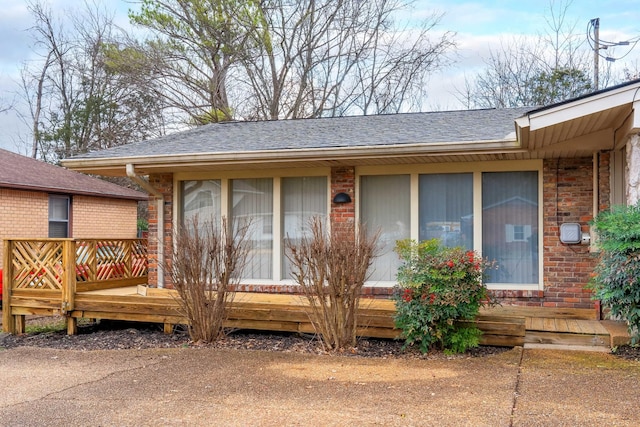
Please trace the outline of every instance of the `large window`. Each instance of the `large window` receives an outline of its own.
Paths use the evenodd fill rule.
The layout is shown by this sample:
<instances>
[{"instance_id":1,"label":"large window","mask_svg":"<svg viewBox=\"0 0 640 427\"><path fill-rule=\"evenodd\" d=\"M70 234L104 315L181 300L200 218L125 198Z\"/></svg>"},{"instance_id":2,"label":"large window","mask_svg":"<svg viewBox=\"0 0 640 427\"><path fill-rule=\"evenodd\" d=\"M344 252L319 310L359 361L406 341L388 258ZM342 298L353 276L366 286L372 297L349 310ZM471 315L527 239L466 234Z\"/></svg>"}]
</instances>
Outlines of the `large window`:
<instances>
[{"instance_id":1,"label":"large window","mask_svg":"<svg viewBox=\"0 0 640 427\"><path fill-rule=\"evenodd\" d=\"M380 231L380 255L374 260L370 280L375 281L392 281L396 279L396 274L400 259L394 251L396 241L410 237L410 175L362 176L360 191L361 198L360 213L361 220L369 232Z\"/></svg>"},{"instance_id":2,"label":"large window","mask_svg":"<svg viewBox=\"0 0 640 427\"><path fill-rule=\"evenodd\" d=\"M49 195L49 232L48 234L50 238L65 238L69 237L70 202L70 196Z\"/></svg>"},{"instance_id":3,"label":"large window","mask_svg":"<svg viewBox=\"0 0 640 427\"><path fill-rule=\"evenodd\" d=\"M327 213L327 177L288 177L281 180L282 213L281 218L283 239L292 243L299 243L301 238L309 236L309 223L313 217L325 218ZM281 253L282 279L291 279L291 266L286 254L286 245L283 245Z\"/></svg>"},{"instance_id":4,"label":"large window","mask_svg":"<svg viewBox=\"0 0 640 427\"><path fill-rule=\"evenodd\" d=\"M538 282L538 172L492 172L482 174L482 243L482 255L497 262L497 269L489 271L488 283L532 284Z\"/></svg>"},{"instance_id":5,"label":"large window","mask_svg":"<svg viewBox=\"0 0 640 427\"><path fill-rule=\"evenodd\" d=\"M177 216L182 224L196 217L200 223L212 221L216 224L221 224L222 217L228 217L230 227L249 223L249 255L243 273L243 280L252 280L265 281L290 279L291 266L286 257L286 239L298 240L308 232L307 224L313 216L326 217L328 208L328 177L322 176L283 177L279 178L255 178L180 180L178 184L180 199Z\"/></svg>"},{"instance_id":6,"label":"large window","mask_svg":"<svg viewBox=\"0 0 640 427\"><path fill-rule=\"evenodd\" d=\"M419 240L426 240L437 238L446 246L462 246L468 249L473 249L473 174L469 173L459 174L439 174L419 175Z\"/></svg>"},{"instance_id":7,"label":"large window","mask_svg":"<svg viewBox=\"0 0 640 427\"><path fill-rule=\"evenodd\" d=\"M250 253L244 272L244 277L250 279L272 279L273 273L273 179L237 179L230 182L231 206L231 217L232 223L242 224L249 223L250 227L249 231Z\"/></svg>"},{"instance_id":8,"label":"large window","mask_svg":"<svg viewBox=\"0 0 640 427\"><path fill-rule=\"evenodd\" d=\"M380 174L381 167L362 167L359 171L359 218L372 230L381 229L382 255L373 261L372 282L394 282L399 259L392 249L398 239L410 238L421 241L437 238L446 246L459 246L481 253L483 257L496 262L498 267L488 271L486 282L489 287L497 289L540 289L539 232L539 184L541 161L526 161L519 164L525 166L522 171L505 170L505 163L472 164L468 165L433 165L434 173L424 173L425 167L407 167L397 175ZM517 167L518 163L509 166ZM386 286L390 283L379 283Z\"/></svg>"}]
</instances>

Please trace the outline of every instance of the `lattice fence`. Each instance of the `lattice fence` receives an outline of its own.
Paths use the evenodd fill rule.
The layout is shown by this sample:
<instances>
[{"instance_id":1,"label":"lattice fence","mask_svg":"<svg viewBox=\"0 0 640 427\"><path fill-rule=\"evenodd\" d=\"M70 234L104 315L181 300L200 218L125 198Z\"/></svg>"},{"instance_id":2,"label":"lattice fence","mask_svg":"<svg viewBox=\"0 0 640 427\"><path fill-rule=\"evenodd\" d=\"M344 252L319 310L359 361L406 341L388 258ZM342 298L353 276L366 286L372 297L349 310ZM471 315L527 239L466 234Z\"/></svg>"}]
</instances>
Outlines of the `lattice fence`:
<instances>
[{"instance_id":1,"label":"lattice fence","mask_svg":"<svg viewBox=\"0 0 640 427\"><path fill-rule=\"evenodd\" d=\"M59 290L63 289L64 271L70 271L74 275L76 283L115 281L121 279L143 278L147 276L148 269L147 250L146 242L140 239L104 240L36 239L32 240L11 240L10 245L13 282L11 286L14 289L38 289ZM64 260L64 243L75 245L75 254L73 259Z\"/></svg>"},{"instance_id":2,"label":"lattice fence","mask_svg":"<svg viewBox=\"0 0 640 427\"><path fill-rule=\"evenodd\" d=\"M14 280L12 287L16 289L45 289L58 290L62 289L63 247L63 241L43 240L30 240L28 241L14 241L12 246L13 250L11 262L12 262Z\"/></svg>"}]
</instances>

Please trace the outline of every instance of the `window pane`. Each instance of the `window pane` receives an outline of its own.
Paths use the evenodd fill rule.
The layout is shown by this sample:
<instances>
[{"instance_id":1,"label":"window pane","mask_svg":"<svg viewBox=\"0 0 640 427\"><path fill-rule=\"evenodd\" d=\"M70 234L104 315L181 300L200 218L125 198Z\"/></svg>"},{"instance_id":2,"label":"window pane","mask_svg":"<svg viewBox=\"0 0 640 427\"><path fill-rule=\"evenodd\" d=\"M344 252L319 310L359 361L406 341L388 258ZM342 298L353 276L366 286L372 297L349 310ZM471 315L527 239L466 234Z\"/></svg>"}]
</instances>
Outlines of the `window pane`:
<instances>
[{"instance_id":1,"label":"window pane","mask_svg":"<svg viewBox=\"0 0 640 427\"><path fill-rule=\"evenodd\" d=\"M360 216L363 223L371 233L380 230L380 256L373 260L371 280L395 281L397 269L400 263L397 254L393 251L396 241L410 237L410 175L394 175L392 176L362 176L360 194L361 200L361 209Z\"/></svg>"},{"instance_id":2,"label":"window pane","mask_svg":"<svg viewBox=\"0 0 640 427\"><path fill-rule=\"evenodd\" d=\"M300 238L308 235L308 230L309 221L314 217L326 218L327 198L327 177L293 177L282 179L281 184L282 202L283 242L288 239L294 243L299 243ZM291 279L290 261L286 258L286 245L283 243L281 258L282 272L281 279Z\"/></svg>"},{"instance_id":3,"label":"window pane","mask_svg":"<svg viewBox=\"0 0 640 427\"><path fill-rule=\"evenodd\" d=\"M49 221L49 238L68 238L68 222L57 222Z\"/></svg>"},{"instance_id":4,"label":"window pane","mask_svg":"<svg viewBox=\"0 0 640 427\"><path fill-rule=\"evenodd\" d=\"M419 222L420 226L419 235L419 240L427 240L435 238L440 239L444 245L449 247L462 246L468 249L473 249L473 175L469 173L462 174L438 174L420 175L419 180Z\"/></svg>"},{"instance_id":5,"label":"window pane","mask_svg":"<svg viewBox=\"0 0 640 427\"><path fill-rule=\"evenodd\" d=\"M483 256L496 261L499 269L489 271L488 283L538 284L538 172L503 172L501 173L483 173L482 187L483 211Z\"/></svg>"},{"instance_id":6,"label":"window pane","mask_svg":"<svg viewBox=\"0 0 640 427\"><path fill-rule=\"evenodd\" d=\"M49 196L49 220L61 220L68 221L69 217L68 206L69 208L69 198L65 196Z\"/></svg>"},{"instance_id":7,"label":"window pane","mask_svg":"<svg viewBox=\"0 0 640 427\"><path fill-rule=\"evenodd\" d=\"M49 198L49 229L48 238L65 238L69 237L69 202L70 200L68 196L55 196L51 195Z\"/></svg>"},{"instance_id":8,"label":"window pane","mask_svg":"<svg viewBox=\"0 0 640 427\"><path fill-rule=\"evenodd\" d=\"M248 237L250 241L250 252L247 264L242 277L250 279L272 279L273 233L273 181L269 179L238 179L231 182L232 223L242 223L249 220L251 225Z\"/></svg>"},{"instance_id":9,"label":"window pane","mask_svg":"<svg viewBox=\"0 0 640 427\"><path fill-rule=\"evenodd\" d=\"M200 224L211 221L215 224L220 224L221 196L221 189L220 180L204 180L202 181L181 181L181 193L182 203L181 201L182 224L185 224L197 217Z\"/></svg>"}]
</instances>

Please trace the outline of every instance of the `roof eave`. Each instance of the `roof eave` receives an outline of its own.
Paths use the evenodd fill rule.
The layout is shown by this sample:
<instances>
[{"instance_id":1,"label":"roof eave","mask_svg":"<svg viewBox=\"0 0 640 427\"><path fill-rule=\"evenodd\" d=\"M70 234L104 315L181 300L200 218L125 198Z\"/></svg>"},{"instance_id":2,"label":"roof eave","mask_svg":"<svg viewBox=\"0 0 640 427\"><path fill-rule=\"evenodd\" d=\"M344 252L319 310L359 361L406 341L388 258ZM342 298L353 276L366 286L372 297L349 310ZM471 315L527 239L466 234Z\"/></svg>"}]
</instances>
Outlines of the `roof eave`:
<instances>
[{"instance_id":1,"label":"roof eave","mask_svg":"<svg viewBox=\"0 0 640 427\"><path fill-rule=\"evenodd\" d=\"M173 166L185 166L193 163L200 165L208 163L218 166L222 165L283 163L307 161L363 159L415 156L434 156L457 155L485 153L509 152L519 149L520 145L517 139L506 139L502 140L451 142L437 143L347 147L336 147L305 149L267 150L231 152L197 153L166 155L99 158L74 158L62 160L63 165L70 169L86 173L94 173L98 174L111 173L125 174L126 164L133 164L140 168L150 171L154 169L165 170Z\"/></svg>"},{"instance_id":2,"label":"roof eave","mask_svg":"<svg viewBox=\"0 0 640 427\"><path fill-rule=\"evenodd\" d=\"M603 91L587 96L579 98L573 101L569 101L530 112L524 117L516 119L516 125L521 128L528 127L530 131L534 131L589 115L624 104L632 104L640 99L640 82L637 83Z\"/></svg>"},{"instance_id":3,"label":"roof eave","mask_svg":"<svg viewBox=\"0 0 640 427\"><path fill-rule=\"evenodd\" d=\"M0 183L0 188L4 188L14 190L35 191L56 194L63 194L85 196L105 198L125 200L143 201L148 200L148 196L140 192L140 196L136 195L127 195L88 191L79 189L74 189L50 186L44 186L27 184L13 183Z\"/></svg>"}]
</instances>

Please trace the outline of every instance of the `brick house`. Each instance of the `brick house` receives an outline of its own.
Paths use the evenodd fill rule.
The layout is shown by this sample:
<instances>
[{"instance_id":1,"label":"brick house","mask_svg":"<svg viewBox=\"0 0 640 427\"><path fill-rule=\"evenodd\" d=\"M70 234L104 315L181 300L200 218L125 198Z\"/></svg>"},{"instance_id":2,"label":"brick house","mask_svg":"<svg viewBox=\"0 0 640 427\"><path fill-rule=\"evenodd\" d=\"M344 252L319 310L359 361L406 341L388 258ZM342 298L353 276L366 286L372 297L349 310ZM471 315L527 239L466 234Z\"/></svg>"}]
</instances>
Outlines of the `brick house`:
<instances>
[{"instance_id":1,"label":"brick house","mask_svg":"<svg viewBox=\"0 0 640 427\"><path fill-rule=\"evenodd\" d=\"M146 194L79 173L0 149L0 239L11 238L45 238L49 237L62 238L137 238L137 202L149 199ZM0 245L0 269L3 262L3 247Z\"/></svg>"},{"instance_id":2,"label":"brick house","mask_svg":"<svg viewBox=\"0 0 640 427\"><path fill-rule=\"evenodd\" d=\"M196 214L212 218L248 216L258 220L252 232L253 256L242 281L241 290L267 292L297 292L297 287L290 279L282 238L294 238L308 217L328 214L336 224L358 220L381 232L382 255L376 259L366 294L384 296L392 292L398 260L391 249L398 238L441 238L446 244L462 245L495 259L501 267L489 277L486 284L504 304L598 309L585 286L595 263L595 244L588 225L594 214L614 204L635 203L640 187L636 157L640 120L635 93L640 92L640 81L633 81L576 99L542 108L514 108L258 122L231 122L207 125L157 139L79 156L65 161L66 166L83 172L130 177L144 185L150 193L150 285L171 286L158 267L158 260L169 260L172 231L187 218Z\"/></svg>"}]
</instances>

